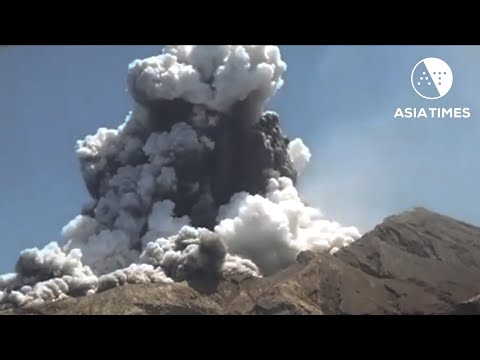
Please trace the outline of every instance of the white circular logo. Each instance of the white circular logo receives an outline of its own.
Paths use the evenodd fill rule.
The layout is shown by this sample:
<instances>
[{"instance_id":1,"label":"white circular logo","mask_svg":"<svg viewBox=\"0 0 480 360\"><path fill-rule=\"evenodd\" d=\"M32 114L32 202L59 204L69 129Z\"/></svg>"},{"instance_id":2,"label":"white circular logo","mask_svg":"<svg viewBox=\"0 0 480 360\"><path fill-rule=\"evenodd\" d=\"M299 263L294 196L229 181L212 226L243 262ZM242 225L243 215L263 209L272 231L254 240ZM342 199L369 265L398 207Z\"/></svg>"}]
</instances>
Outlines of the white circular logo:
<instances>
[{"instance_id":1,"label":"white circular logo","mask_svg":"<svg viewBox=\"0 0 480 360\"><path fill-rule=\"evenodd\" d=\"M411 80L412 85L417 94L426 99L438 99L446 95L451 89L453 82L453 74L451 69L447 63L441 59L431 57L433 58L426 58L417 63L412 71Z\"/></svg>"}]
</instances>

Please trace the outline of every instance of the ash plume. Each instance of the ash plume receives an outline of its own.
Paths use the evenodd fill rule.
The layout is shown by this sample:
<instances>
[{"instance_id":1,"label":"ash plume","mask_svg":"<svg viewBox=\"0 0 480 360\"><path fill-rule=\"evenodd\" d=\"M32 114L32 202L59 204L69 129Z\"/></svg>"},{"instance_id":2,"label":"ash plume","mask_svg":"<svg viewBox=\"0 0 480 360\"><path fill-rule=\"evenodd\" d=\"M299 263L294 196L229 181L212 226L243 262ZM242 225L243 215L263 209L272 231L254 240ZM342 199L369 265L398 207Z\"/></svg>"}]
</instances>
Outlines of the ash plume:
<instances>
[{"instance_id":1,"label":"ash plume","mask_svg":"<svg viewBox=\"0 0 480 360\"><path fill-rule=\"evenodd\" d=\"M276 46L166 46L161 55L132 62L128 69L127 86L136 105L117 129L101 128L77 143L76 152L85 184L93 200L62 229L62 240L44 247L25 250L20 255L14 273L0 276L0 309L90 294L131 283L205 282L238 273L248 276L268 276L292 264L301 250L334 252L361 236L357 229L324 219L320 211L304 204L294 185L310 160L310 151L300 138L290 141L281 131L279 114L265 110L267 102L283 85L282 75L287 69Z\"/></svg>"}]
</instances>

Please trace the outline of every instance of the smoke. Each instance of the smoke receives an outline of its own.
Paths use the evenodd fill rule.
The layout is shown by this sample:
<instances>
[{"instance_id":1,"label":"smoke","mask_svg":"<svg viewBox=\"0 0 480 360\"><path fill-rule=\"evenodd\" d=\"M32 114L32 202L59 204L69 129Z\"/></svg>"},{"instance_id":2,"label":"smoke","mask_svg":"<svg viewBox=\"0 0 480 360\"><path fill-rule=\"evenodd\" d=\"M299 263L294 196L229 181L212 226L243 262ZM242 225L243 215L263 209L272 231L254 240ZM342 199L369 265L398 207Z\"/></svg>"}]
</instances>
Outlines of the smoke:
<instances>
[{"instance_id":1,"label":"smoke","mask_svg":"<svg viewBox=\"0 0 480 360\"><path fill-rule=\"evenodd\" d=\"M289 143L288 148L288 153L292 161L296 171L300 174L304 171L308 164L311 158L311 154L308 148L301 139L297 138Z\"/></svg>"},{"instance_id":2,"label":"smoke","mask_svg":"<svg viewBox=\"0 0 480 360\"><path fill-rule=\"evenodd\" d=\"M170 283L174 281L165 275L161 268L156 268L148 264L132 264L124 269L117 270L111 273L99 277L97 292L101 292L119 286L127 284L161 283Z\"/></svg>"},{"instance_id":3,"label":"smoke","mask_svg":"<svg viewBox=\"0 0 480 360\"><path fill-rule=\"evenodd\" d=\"M96 288L97 284L97 278L88 266L84 266L81 261L82 254L79 249L74 249L68 252L63 251L57 243L52 243L41 249L36 248L24 250L21 254L16 264L15 275L4 275L0 277L0 288L3 293L1 303L3 307L20 306L30 303L39 303L64 298L68 296L81 296Z\"/></svg>"},{"instance_id":4,"label":"smoke","mask_svg":"<svg viewBox=\"0 0 480 360\"><path fill-rule=\"evenodd\" d=\"M342 227L340 224L323 219L319 211L303 204L291 180L287 178L270 179L266 198L259 195L238 194L234 197L232 202L224 207L220 213L227 218L222 219L215 230L225 242L230 252L252 260L262 271L266 275L270 275L294 262L297 255L301 250L336 251L340 248L351 243L361 235L355 227Z\"/></svg>"},{"instance_id":5,"label":"smoke","mask_svg":"<svg viewBox=\"0 0 480 360\"><path fill-rule=\"evenodd\" d=\"M303 203L295 187L298 175L303 172L311 157L310 151L300 139L290 140L281 132L279 115L264 111L267 102L283 84L282 75L287 68L275 46L167 46L161 55L130 63L127 80L129 91L135 101L134 109L117 129L101 129L77 143L77 153L83 178L93 200L82 207L82 212L63 228L61 242L48 244L44 249L27 249L20 254L14 274L0 276L0 309L91 294L127 284L173 282L206 283L237 274L257 277L271 275L295 262L297 254L303 250L327 251L332 253L361 236L357 230L324 219L321 212Z\"/></svg>"},{"instance_id":6,"label":"smoke","mask_svg":"<svg viewBox=\"0 0 480 360\"><path fill-rule=\"evenodd\" d=\"M279 48L272 46L261 46L252 45L248 46L167 46L162 55L132 62L129 67L128 82L129 88L134 98L142 104L161 99L167 100L182 99L192 104L201 104L210 109L222 112L228 111L234 103L243 101L251 94L255 92L256 99L258 104L263 104L284 84L281 76L286 69L286 65L281 59Z\"/></svg>"}]
</instances>

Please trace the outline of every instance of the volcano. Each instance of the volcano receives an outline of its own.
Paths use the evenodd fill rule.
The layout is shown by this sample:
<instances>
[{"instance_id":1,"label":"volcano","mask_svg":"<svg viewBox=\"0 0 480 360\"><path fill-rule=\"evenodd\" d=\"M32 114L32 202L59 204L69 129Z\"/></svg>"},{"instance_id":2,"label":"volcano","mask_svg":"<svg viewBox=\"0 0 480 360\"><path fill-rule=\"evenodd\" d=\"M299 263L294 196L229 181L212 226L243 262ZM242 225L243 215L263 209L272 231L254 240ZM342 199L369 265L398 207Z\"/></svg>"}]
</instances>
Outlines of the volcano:
<instances>
[{"instance_id":1,"label":"volcano","mask_svg":"<svg viewBox=\"0 0 480 360\"><path fill-rule=\"evenodd\" d=\"M195 289L214 289L224 276L244 276L256 278L273 275L295 263L298 253L307 250L332 254L361 237L357 229L325 218L321 211L305 204L295 185L312 156L301 139L290 139L282 132L280 115L267 109L268 102L283 85L282 75L287 69L278 47L265 45L227 45L205 46L180 45L165 47L160 55L134 61L128 66L127 86L134 103L133 109L117 129L99 128L96 133L78 141L76 151L85 185L92 198L62 230L62 238L41 248L25 249L19 256L14 273L0 276L0 309L8 309L91 295L129 284L168 284L185 281Z\"/></svg>"}]
</instances>

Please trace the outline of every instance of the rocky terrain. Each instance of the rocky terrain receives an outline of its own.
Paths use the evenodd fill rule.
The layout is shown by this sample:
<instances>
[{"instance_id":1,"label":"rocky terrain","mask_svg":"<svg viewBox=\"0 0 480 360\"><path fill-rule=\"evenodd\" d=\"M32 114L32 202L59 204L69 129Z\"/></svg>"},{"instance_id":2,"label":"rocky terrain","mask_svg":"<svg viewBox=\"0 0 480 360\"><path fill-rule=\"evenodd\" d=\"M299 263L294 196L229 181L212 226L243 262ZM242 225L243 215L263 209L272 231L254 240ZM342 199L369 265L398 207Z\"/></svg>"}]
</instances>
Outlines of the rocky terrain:
<instances>
[{"instance_id":1,"label":"rocky terrain","mask_svg":"<svg viewBox=\"0 0 480 360\"><path fill-rule=\"evenodd\" d=\"M195 283L150 284L126 285L93 295L4 311L3 314L133 314L155 315L172 314L246 314L259 315L282 314L353 314L480 314L480 228L421 208L417 208L388 218L353 244L338 251L335 255L317 254L307 251L299 254L296 264L270 277L263 278L241 277L224 279L200 288Z\"/></svg>"}]
</instances>

